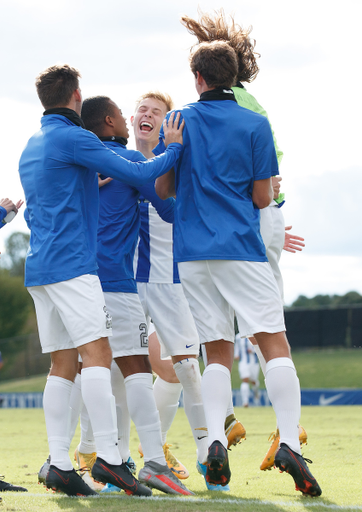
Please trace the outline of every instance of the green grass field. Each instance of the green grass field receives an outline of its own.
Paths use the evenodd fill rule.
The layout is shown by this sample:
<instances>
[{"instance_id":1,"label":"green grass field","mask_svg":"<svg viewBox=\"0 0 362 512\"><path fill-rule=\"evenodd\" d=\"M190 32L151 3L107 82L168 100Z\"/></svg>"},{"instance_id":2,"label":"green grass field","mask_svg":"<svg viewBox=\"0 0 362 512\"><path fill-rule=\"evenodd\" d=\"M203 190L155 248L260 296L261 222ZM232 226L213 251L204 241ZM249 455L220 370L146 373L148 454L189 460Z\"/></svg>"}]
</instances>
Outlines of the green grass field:
<instances>
[{"instance_id":1,"label":"green grass field","mask_svg":"<svg viewBox=\"0 0 362 512\"><path fill-rule=\"evenodd\" d=\"M320 350L293 351L293 356L302 388L362 388L362 349L326 349ZM24 379L4 381L0 381L0 393L19 392L42 392L44 388L46 379L46 375L41 375ZM236 363L234 363L232 374L232 387L236 389L240 387L240 381ZM262 375L260 375L260 386L264 387Z\"/></svg>"},{"instance_id":2,"label":"green grass field","mask_svg":"<svg viewBox=\"0 0 362 512\"><path fill-rule=\"evenodd\" d=\"M362 464L362 407L357 406L330 407L302 407L302 424L308 432L308 444L303 450L304 455L314 461L311 468L323 491L322 497L316 499L306 498L294 490L294 483L291 477L285 473L281 474L275 469L265 472L259 470L260 463L269 446L268 437L275 426L275 417L272 408L236 409L237 416L247 429L247 440L229 452L232 475L229 493L207 492L203 479L195 470L195 448L183 409L179 409L176 419L169 433L168 442L173 443L172 452L189 468L190 476L185 483L195 493L195 497L182 498L167 496L155 490L153 498L140 499L119 494L114 494L99 498L70 498L60 495L54 495L37 484L37 472L47 457L48 452L43 413L41 409L0 409L1 455L0 473L6 476L5 480L27 487L30 493L2 493L3 501L0 505L0 510L8 512L77 511L117 512L122 511L142 512L146 511L174 512L189 511L195 512L218 511L269 512L310 510L317 512L329 510L362 510L361 468ZM140 470L142 462L137 453L138 440L136 432L132 427L131 440L131 452ZM79 429L71 446L72 453L79 439Z\"/></svg>"}]
</instances>

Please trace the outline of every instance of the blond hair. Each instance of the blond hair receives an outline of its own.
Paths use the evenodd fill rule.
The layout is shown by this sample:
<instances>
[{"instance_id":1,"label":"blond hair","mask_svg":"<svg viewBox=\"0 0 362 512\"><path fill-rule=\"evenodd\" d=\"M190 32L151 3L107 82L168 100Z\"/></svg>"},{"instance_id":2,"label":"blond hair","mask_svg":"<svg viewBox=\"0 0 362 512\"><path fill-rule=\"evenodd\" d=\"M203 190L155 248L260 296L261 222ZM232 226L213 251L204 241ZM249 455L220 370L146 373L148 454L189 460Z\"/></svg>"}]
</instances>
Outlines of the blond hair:
<instances>
[{"instance_id":1,"label":"blond hair","mask_svg":"<svg viewBox=\"0 0 362 512\"><path fill-rule=\"evenodd\" d=\"M136 102L136 111L142 101L149 98L158 100L165 104L167 111L169 111L173 109L174 108L174 104L172 99L170 95L166 93L162 93L158 91L150 91L140 96Z\"/></svg>"}]
</instances>

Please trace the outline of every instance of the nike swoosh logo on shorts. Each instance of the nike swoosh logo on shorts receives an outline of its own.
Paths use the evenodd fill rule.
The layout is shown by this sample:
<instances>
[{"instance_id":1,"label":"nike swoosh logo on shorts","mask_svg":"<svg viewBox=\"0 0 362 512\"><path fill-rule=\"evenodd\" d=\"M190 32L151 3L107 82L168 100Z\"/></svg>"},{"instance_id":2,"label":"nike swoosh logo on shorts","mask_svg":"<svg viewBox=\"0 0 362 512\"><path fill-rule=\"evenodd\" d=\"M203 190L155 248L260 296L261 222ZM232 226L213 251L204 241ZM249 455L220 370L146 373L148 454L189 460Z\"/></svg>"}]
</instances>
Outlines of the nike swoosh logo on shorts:
<instances>
[{"instance_id":1,"label":"nike swoosh logo on shorts","mask_svg":"<svg viewBox=\"0 0 362 512\"><path fill-rule=\"evenodd\" d=\"M190 345L186 345L186 349L188 349L195 345L196 344L192 344Z\"/></svg>"}]
</instances>

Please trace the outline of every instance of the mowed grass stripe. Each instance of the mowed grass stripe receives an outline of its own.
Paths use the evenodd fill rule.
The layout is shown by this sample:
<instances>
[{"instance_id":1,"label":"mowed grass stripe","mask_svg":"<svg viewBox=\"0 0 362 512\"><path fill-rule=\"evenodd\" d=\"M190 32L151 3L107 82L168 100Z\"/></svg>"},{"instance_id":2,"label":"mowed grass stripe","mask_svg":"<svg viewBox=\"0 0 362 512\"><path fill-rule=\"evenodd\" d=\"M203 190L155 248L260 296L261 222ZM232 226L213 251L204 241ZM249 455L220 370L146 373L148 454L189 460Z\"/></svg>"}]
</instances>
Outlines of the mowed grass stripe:
<instances>
[{"instance_id":1,"label":"mowed grass stripe","mask_svg":"<svg viewBox=\"0 0 362 512\"><path fill-rule=\"evenodd\" d=\"M291 477L285 473L281 474L275 469L265 472L259 471L259 466L269 446L268 436L275 427L275 417L272 408L236 409L237 415L247 429L247 440L229 452L232 475L229 493L207 492L203 478L197 472L195 467L196 449L183 408L179 410L168 436L168 442L173 444L171 450L188 468L191 477L184 482L197 496L188 498L166 496L158 491L154 492L155 498L144 500L115 494L98 499L78 500L51 493L37 485L37 472L49 453L42 410L0 410L0 435L1 449L0 474L5 474L5 480L28 488L28 494L2 493L3 502L1 506L3 511L37 512L42 509L50 512L91 510L113 512L119 511L144 512L147 505L147 512L187 512L233 512L241 509L245 512L259 512L300 511L302 507L310 508L315 512L326 510L361 510L362 490L360 483L362 456L360 448L362 441L362 406L325 407L302 407L302 422L308 433L308 445L303 448L303 454L315 462L309 467L321 486L323 493L322 498L306 498L294 490L294 483ZM139 440L133 426L131 432L131 454L140 470L144 461L139 458L137 450ZM71 446L71 456L79 440L79 428Z\"/></svg>"}]
</instances>

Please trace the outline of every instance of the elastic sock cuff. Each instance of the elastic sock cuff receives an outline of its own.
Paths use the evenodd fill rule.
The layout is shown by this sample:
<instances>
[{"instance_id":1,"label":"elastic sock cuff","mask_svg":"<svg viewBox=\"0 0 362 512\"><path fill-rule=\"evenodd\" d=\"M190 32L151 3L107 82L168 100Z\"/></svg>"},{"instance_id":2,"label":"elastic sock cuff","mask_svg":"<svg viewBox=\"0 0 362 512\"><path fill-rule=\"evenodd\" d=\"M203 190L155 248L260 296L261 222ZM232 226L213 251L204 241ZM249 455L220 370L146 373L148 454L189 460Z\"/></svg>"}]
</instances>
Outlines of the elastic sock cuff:
<instances>
[{"instance_id":1,"label":"elastic sock cuff","mask_svg":"<svg viewBox=\"0 0 362 512\"><path fill-rule=\"evenodd\" d=\"M63 387L67 388L71 388L73 385L73 381L60 377L52 375L50 375L47 379L47 384L53 384L60 385Z\"/></svg>"},{"instance_id":2,"label":"elastic sock cuff","mask_svg":"<svg viewBox=\"0 0 362 512\"><path fill-rule=\"evenodd\" d=\"M152 385L153 379L152 374L150 373L137 373L130 375L124 379L125 384L126 384L134 380L143 381L147 383Z\"/></svg>"},{"instance_id":3,"label":"elastic sock cuff","mask_svg":"<svg viewBox=\"0 0 362 512\"><path fill-rule=\"evenodd\" d=\"M96 367L89 367L82 369L81 373L81 377L82 381L87 380L91 380L93 381L98 379L99 380L110 380L110 371L108 368L95 366Z\"/></svg>"},{"instance_id":4,"label":"elastic sock cuff","mask_svg":"<svg viewBox=\"0 0 362 512\"><path fill-rule=\"evenodd\" d=\"M219 371L223 373L228 376L229 379L231 374L229 370L226 366L216 363L212 363L207 366L204 371L203 374L204 375L209 372L212 371Z\"/></svg>"},{"instance_id":5,"label":"elastic sock cuff","mask_svg":"<svg viewBox=\"0 0 362 512\"><path fill-rule=\"evenodd\" d=\"M285 357L278 357L280 358L275 358L271 360L266 363L266 375L269 370L279 367L287 367L292 368L295 372L296 370L293 362L291 358Z\"/></svg>"}]
</instances>

